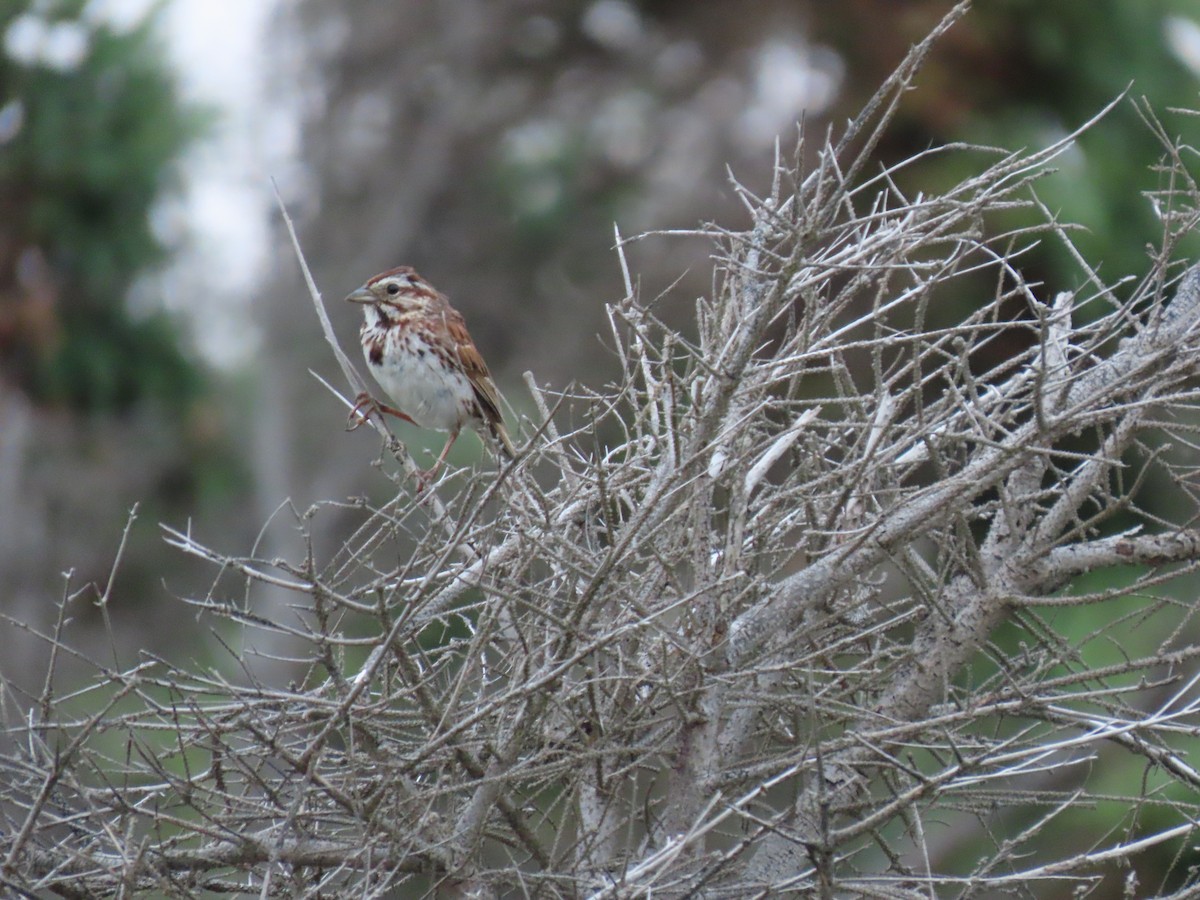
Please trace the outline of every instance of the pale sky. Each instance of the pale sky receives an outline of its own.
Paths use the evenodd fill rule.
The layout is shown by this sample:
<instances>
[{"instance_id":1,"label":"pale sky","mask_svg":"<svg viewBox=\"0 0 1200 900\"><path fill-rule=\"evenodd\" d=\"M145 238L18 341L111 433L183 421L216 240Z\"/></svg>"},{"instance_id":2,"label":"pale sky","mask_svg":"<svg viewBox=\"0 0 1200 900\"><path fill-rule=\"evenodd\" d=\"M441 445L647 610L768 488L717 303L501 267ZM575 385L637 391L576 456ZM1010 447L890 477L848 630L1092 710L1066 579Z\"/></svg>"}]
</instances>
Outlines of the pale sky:
<instances>
[{"instance_id":1,"label":"pale sky","mask_svg":"<svg viewBox=\"0 0 1200 900\"><path fill-rule=\"evenodd\" d=\"M246 307L266 266L271 205L270 180L294 153L294 124L281 104L265 102L265 35L276 0L172 0L164 22L171 51L178 63L186 96L217 107L219 119L215 133L190 156L185 169L186 193L181 205L164 210L168 229L182 229L192 250L179 260L175 278L168 277L162 291L167 305L191 309L197 304L190 294L198 289L205 293L206 315L194 323L196 342L207 357L227 366L242 361L255 344ZM146 0L101 0L105 5L146 6Z\"/></svg>"}]
</instances>

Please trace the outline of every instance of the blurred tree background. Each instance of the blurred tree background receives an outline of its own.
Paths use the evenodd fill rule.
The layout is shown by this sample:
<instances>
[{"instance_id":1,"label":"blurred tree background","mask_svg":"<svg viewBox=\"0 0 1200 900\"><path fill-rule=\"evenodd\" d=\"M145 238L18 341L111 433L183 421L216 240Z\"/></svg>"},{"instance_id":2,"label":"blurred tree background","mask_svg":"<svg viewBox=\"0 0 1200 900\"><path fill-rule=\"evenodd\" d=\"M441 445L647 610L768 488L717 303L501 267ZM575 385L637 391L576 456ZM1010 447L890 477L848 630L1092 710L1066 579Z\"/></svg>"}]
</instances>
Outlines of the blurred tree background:
<instances>
[{"instance_id":1,"label":"blurred tree background","mask_svg":"<svg viewBox=\"0 0 1200 900\"><path fill-rule=\"evenodd\" d=\"M165 568L156 520L193 515L216 500L240 469L220 429L206 369L157 297L135 298L139 279L167 263L174 250L154 219L159 202L176 188L184 151L203 133L210 115L180 101L175 75L165 57L156 14L125 30L111 26L84 0L4 0L0 7L0 272L0 577L4 612L30 624L45 625L49 600L64 591L63 571L74 570L70 589L106 580L128 511L136 502L142 506L120 574L121 611L138 617L145 627L121 629L131 645L144 644L165 611L159 595ZM18 671L44 650L12 642L4 665Z\"/></svg>"},{"instance_id":2,"label":"blurred tree background","mask_svg":"<svg viewBox=\"0 0 1200 900\"><path fill-rule=\"evenodd\" d=\"M611 363L603 344L604 304L623 295L612 224L625 235L744 221L725 166L751 187L768 185L775 142L789 155L800 120L810 132L837 129L952 4L946 0L769 0L739 5L648 0L443 0L302 0L278 5L265 74L279 103L297 110L300 156L279 182L345 345L353 350L358 312L335 302L371 274L401 262L414 265L461 308L512 406L523 411L522 371L556 387L604 379ZM129 646L150 646L195 576L159 539L156 522L193 522L230 552L247 549L267 520L256 554L291 557L299 546L291 519L316 501L393 490L368 464L380 449L368 431L343 434L344 410L306 371L334 374L289 250L280 239L259 291L241 304L259 347L245 372L215 374L192 349L179 323L139 284L178 251L155 225L155 211L175 189L185 152L203 133L207 115L182 101L162 47L155 14L128 31L108 27L85 0L0 0L0 599L5 614L44 628L68 567L77 570L72 583L104 582L129 507L142 503L117 594ZM993 0L974 9L938 47L878 155L882 164L945 142L965 140L1012 148L1047 145L1087 120L1122 91L1147 98L1172 133L1189 129L1200 69L1200 0L1102 0L1072 4ZM1107 279L1143 271L1162 230L1145 192L1164 188L1153 169L1162 149L1131 103L1124 102L1044 182L1042 199L1064 219L1088 226L1078 242ZM629 256L644 297L663 293L662 314L678 322L710 287L709 245L682 235L660 235L630 244ZM1062 247L1045 244L1027 262L1051 293L1080 285L1081 272ZM907 173L906 190L945 184L961 176L937 158ZM354 519L322 515L316 534L331 546ZM184 305L203 311L207 285L173 284ZM469 465L482 454L469 438L457 446L450 462ZM435 446L441 438L400 429L417 446ZM283 596L265 602L267 615L286 615ZM5 664L26 665L37 648Z\"/></svg>"}]
</instances>

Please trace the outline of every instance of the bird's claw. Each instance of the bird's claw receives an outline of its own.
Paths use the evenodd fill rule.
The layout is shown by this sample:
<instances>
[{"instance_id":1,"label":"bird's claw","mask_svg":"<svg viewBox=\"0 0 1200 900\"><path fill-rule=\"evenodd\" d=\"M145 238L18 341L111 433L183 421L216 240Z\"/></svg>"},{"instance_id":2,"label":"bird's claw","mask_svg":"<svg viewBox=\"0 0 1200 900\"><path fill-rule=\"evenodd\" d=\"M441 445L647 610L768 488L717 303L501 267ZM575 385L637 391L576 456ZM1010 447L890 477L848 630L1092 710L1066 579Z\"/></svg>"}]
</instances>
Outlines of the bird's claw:
<instances>
[{"instance_id":1,"label":"bird's claw","mask_svg":"<svg viewBox=\"0 0 1200 900\"><path fill-rule=\"evenodd\" d=\"M363 391L358 394L355 400L355 404L349 413L346 430L351 431L355 430L367 422L371 411L378 412L378 404L367 392ZM362 411L364 407L369 407L368 413L364 415Z\"/></svg>"},{"instance_id":2,"label":"bird's claw","mask_svg":"<svg viewBox=\"0 0 1200 900\"><path fill-rule=\"evenodd\" d=\"M376 400L364 390L356 396L355 405L349 413L347 431L353 431L368 421L371 413L378 415L382 421L386 413L404 421L415 424L412 418L400 410Z\"/></svg>"}]
</instances>

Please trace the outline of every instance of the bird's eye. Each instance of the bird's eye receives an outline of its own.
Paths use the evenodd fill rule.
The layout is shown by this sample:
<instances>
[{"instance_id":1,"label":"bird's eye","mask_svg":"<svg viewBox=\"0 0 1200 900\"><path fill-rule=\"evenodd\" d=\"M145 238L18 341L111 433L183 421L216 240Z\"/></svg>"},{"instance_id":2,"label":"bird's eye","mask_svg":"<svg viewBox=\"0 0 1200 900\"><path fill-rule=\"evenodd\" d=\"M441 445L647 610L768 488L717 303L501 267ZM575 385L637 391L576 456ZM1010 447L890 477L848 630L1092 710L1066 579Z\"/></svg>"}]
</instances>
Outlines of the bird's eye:
<instances>
[{"instance_id":1,"label":"bird's eye","mask_svg":"<svg viewBox=\"0 0 1200 900\"><path fill-rule=\"evenodd\" d=\"M400 286L394 282L387 285L387 294L394 295L400 292Z\"/></svg>"}]
</instances>

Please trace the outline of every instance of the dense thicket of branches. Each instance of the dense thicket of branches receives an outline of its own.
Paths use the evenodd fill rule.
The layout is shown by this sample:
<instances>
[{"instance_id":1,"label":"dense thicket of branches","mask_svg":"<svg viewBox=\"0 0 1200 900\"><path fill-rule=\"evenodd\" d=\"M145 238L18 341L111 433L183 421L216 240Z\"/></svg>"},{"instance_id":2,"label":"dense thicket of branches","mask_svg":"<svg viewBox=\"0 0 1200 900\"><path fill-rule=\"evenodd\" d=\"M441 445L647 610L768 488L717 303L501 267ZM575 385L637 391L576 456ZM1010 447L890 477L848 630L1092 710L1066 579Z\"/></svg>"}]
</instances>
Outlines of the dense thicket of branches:
<instances>
[{"instance_id":1,"label":"dense thicket of branches","mask_svg":"<svg viewBox=\"0 0 1200 900\"><path fill-rule=\"evenodd\" d=\"M80 597L67 598L41 695L4 685L7 747L0 763L2 877L9 889L90 897L147 890L174 897L213 892L300 896L769 896L799 893L917 897L1136 883L1135 864L1166 846L1152 891L1195 889L1188 847L1200 778L1178 746L1197 725L1197 681L1187 577L1200 559L1193 436L1200 360L1200 274L1178 261L1175 243L1194 227L1197 194L1175 148L1163 141L1170 188L1156 199L1166 234L1143 281L1108 286L1080 259L1080 289L1064 292L1024 280L1020 255L1034 240L1070 241L1047 210L1040 226L991 236L984 225L1016 207L1039 208L1033 182L1068 142L1026 155L961 147L983 170L938 196L905 196L902 166L874 175L863 164L928 46L926 41L807 175L781 163L771 197L743 196L753 224L744 232L707 231L717 247L711 296L698 299L690 332L668 330L627 275L628 295L608 310L622 378L605 391L554 394L528 382L541 417L525 423L522 458L499 471L454 472L418 495L403 447L388 441L382 470L396 473L396 498L379 509L359 502L360 529L335 552L312 543L301 560L223 554L178 531L169 540L219 567L211 593L187 602L214 618L231 656L248 664L222 673L147 658L132 667L98 662L91 687L60 695L54 661L70 651L65 622ZM250 654L264 635L284 632L308 648L303 684L260 684ZM1064 835L1056 825L1081 801L1113 809L1102 830ZM294 616L278 622L255 617L254 594L264 585L292 593ZM979 304L962 317L938 302L948 283L973 285ZM1126 797L1104 775L1128 760L1145 767L1145 781ZM304 533L325 506L295 515Z\"/></svg>"}]
</instances>

